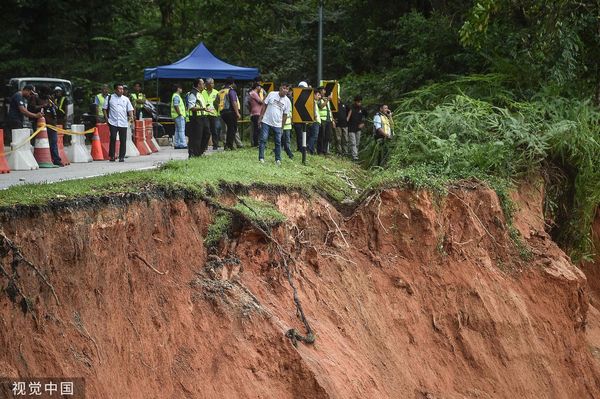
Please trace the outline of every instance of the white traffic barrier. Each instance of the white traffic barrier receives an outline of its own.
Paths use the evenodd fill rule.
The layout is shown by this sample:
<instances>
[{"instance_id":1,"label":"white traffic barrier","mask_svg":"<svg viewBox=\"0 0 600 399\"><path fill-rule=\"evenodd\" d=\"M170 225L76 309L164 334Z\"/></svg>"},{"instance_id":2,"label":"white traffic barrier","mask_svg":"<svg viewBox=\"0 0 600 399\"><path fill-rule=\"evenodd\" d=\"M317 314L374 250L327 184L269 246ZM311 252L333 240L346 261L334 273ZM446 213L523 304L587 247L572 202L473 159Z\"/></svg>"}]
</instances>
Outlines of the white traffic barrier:
<instances>
[{"instance_id":1,"label":"white traffic barrier","mask_svg":"<svg viewBox=\"0 0 600 399\"><path fill-rule=\"evenodd\" d=\"M32 147L29 140L31 133L30 129L24 128L26 129L13 129L12 133L11 152L8 156L8 163L11 170L31 170L39 168L38 164L33 155L32 151Z\"/></svg>"},{"instance_id":2,"label":"white traffic barrier","mask_svg":"<svg viewBox=\"0 0 600 399\"><path fill-rule=\"evenodd\" d=\"M128 125L127 131L126 150L126 157L131 157L140 156L140 152L139 151L132 140L133 134L132 130L131 125Z\"/></svg>"},{"instance_id":3,"label":"white traffic barrier","mask_svg":"<svg viewBox=\"0 0 600 399\"><path fill-rule=\"evenodd\" d=\"M71 145L65 149L68 157L72 163L83 163L92 162L93 158L85 145L85 135L75 134L71 136ZM85 132L85 127L81 124L73 124L70 129L74 132Z\"/></svg>"},{"instance_id":4,"label":"white traffic barrier","mask_svg":"<svg viewBox=\"0 0 600 399\"><path fill-rule=\"evenodd\" d=\"M154 136L154 130L153 128L151 136L151 140L155 147L158 153L160 151L160 147L155 137ZM152 125L154 124L152 122L148 122Z\"/></svg>"}]
</instances>

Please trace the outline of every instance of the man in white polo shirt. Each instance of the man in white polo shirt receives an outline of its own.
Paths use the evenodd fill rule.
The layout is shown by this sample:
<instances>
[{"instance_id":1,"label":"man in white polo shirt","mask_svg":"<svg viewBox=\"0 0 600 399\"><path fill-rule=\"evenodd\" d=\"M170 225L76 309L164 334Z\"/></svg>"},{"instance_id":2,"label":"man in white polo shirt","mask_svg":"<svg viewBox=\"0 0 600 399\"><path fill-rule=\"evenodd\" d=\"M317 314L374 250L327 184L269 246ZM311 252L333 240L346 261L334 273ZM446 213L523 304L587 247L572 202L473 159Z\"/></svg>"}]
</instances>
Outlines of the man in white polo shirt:
<instances>
[{"instance_id":1,"label":"man in white polo shirt","mask_svg":"<svg viewBox=\"0 0 600 399\"><path fill-rule=\"evenodd\" d=\"M258 123L262 122L261 135L259 142L259 161L264 164L264 157L265 147L268 139L271 128L275 134L275 158L277 166L281 164L281 139L284 125L287 118L291 118L291 102L287 95L289 88L289 84L282 83L277 92L273 91L264 99L264 103Z\"/></svg>"},{"instance_id":2,"label":"man in white polo shirt","mask_svg":"<svg viewBox=\"0 0 600 399\"><path fill-rule=\"evenodd\" d=\"M103 113L109 125L110 134L109 157L109 161L115 162L115 149L117 132L119 135L120 143L119 162L123 162L126 154L126 139L128 123L133 122L133 113L134 109L128 97L124 96L124 89L123 84L117 83L114 87L115 92L107 97L103 105Z\"/></svg>"}]
</instances>

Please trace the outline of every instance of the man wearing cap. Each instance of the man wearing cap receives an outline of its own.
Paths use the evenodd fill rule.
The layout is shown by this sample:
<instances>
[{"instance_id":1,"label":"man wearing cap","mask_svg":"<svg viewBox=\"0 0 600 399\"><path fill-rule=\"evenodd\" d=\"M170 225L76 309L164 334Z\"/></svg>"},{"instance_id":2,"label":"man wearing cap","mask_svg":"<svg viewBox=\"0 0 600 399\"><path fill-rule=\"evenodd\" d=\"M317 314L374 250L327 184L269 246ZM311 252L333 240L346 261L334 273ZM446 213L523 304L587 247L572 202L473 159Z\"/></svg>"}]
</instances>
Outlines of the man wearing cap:
<instances>
[{"instance_id":1,"label":"man wearing cap","mask_svg":"<svg viewBox=\"0 0 600 399\"><path fill-rule=\"evenodd\" d=\"M56 107L56 123L63 126L63 129L66 125L66 116L68 103L68 99L64 95L64 90L59 86L54 87L54 103Z\"/></svg>"},{"instance_id":2,"label":"man wearing cap","mask_svg":"<svg viewBox=\"0 0 600 399\"><path fill-rule=\"evenodd\" d=\"M43 115L39 112L35 113L28 111L27 107L28 105L28 99L34 95L34 87L31 85L25 85L22 90L18 91L11 97L8 118L9 129L18 129L23 128L24 121L24 117L35 118L39 118Z\"/></svg>"},{"instance_id":3,"label":"man wearing cap","mask_svg":"<svg viewBox=\"0 0 600 399\"><path fill-rule=\"evenodd\" d=\"M114 85L115 93L108 96L103 106L104 116L108 123L110 132L109 157L109 161L114 162L115 156L116 136L119 134L120 143L119 162L123 162L126 154L126 141L128 122L133 122L133 113L134 109L129 99L124 94L123 84L118 83Z\"/></svg>"}]
</instances>

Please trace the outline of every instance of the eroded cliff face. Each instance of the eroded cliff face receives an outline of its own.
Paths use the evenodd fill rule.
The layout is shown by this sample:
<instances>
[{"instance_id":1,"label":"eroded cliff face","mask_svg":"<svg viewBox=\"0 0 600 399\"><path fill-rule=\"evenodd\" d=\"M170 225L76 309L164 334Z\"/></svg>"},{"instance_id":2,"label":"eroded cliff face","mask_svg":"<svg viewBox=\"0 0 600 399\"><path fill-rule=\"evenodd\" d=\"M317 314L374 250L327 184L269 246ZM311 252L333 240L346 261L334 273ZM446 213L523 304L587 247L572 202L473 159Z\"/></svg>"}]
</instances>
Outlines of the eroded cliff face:
<instances>
[{"instance_id":1,"label":"eroded cliff face","mask_svg":"<svg viewBox=\"0 0 600 399\"><path fill-rule=\"evenodd\" d=\"M514 195L519 207L513 224L522 234L523 245L517 246L510 236L495 192L476 186L455 189L442 199L427 192L395 189L371 195L350 215L344 216L322 198L251 191L250 196L273 203L289 219L270 234L293 259L289 264L302 306L316 335L315 344L293 343L284 335L291 327L304 333L277 245L248 223L237 224L233 234L221 242L218 252L209 256L203 242L215 211L201 200L151 198L98 205L87 209L66 207L4 218L1 229L31 264L19 259L17 251L3 239L0 282L5 289L0 296L0 376L84 376L89 398L272 398L591 398L600 396L600 373L589 339L590 309L586 277L544 233L540 193L527 186ZM43 272L48 283L33 268Z\"/></svg>"}]
</instances>

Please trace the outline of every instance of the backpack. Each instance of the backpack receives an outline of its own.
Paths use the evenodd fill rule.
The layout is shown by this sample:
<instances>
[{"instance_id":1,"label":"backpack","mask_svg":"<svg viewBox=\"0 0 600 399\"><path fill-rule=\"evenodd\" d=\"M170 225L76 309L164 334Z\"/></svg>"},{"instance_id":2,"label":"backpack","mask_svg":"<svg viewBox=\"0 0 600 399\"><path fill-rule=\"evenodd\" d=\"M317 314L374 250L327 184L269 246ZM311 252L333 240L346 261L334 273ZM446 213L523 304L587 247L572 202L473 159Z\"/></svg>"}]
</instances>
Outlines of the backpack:
<instances>
[{"instance_id":1,"label":"backpack","mask_svg":"<svg viewBox=\"0 0 600 399\"><path fill-rule=\"evenodd\" d=\"M230 110L231 108L231 104L230 100L229 95L230 88L224 88L219 92L220 102L219 107L219 111L226 110Z\"/></svg>"}]
</instances>

